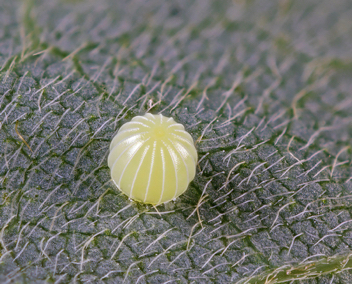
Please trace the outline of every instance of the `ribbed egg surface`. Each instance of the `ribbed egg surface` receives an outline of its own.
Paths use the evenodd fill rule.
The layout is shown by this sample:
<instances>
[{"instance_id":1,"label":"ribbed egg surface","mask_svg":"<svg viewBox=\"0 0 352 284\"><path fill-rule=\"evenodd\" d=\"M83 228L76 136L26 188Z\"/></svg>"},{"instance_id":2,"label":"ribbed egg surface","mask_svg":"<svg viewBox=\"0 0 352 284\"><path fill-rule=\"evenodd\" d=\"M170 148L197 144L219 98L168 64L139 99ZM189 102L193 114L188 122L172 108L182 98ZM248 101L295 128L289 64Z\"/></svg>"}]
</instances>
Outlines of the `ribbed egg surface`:
<instances>
[{"instance_id":1,"label":"ribbed egg surface","mask_svg":"<svg viewBox=\"0 0 352 284\"><path fill-rule=\"evenodd\" d=\"M174 199L183 193L195 176L197 160L197 152L194 145L194 142L190 134L186 132L183 125L175 122L173 118L169 118L162 115L155 115L148 113L143 116L137 116L122 126L112 141L110 147L110 153L108 157L108 164L111 171L112 179L119 189L132 199L149 204L160 204Z\"/></svg>"}]
</instances>

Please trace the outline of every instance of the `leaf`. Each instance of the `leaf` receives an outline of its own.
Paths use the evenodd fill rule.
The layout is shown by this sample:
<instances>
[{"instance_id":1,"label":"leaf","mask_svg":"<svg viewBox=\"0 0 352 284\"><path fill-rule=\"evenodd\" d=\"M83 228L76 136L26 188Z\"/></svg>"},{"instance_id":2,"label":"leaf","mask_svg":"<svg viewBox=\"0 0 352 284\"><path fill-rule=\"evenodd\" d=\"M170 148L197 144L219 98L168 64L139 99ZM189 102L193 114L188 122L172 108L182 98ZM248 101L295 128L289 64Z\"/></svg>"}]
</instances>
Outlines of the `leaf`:
<instances>
[{"instance_id":1,"label":"leaf","mask_svg":"<svg viewBox=\"0 0 352 284\"><path fill-rule=\"evenodd\" d=\"M352 188L351 157L352 120L350 34L351 1L282 1L278 2L266 1L51 1L3 1L0 10L0 67L0 219L0 282L5 283L74 283L277 283L291 281L303 283L351 283L351 192ZM155 208L129 201L111 182L107 161L109 143L122 124L147 111L171 116L184 125L194 138L200 158L197 176L184 195L173 202Z\"/></svg>"}]
</instances>

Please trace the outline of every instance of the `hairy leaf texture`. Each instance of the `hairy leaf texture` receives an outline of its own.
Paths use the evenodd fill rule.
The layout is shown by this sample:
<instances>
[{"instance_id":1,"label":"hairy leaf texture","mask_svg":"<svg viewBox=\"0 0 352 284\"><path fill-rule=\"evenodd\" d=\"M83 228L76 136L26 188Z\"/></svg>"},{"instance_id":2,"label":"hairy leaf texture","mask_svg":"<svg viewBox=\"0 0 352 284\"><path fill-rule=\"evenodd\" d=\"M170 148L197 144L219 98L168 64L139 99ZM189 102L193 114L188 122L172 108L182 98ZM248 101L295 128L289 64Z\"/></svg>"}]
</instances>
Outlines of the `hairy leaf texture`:
<instances>
[{"instance_id":1,"label":"hairy leaf texture","mask_svg":"<svg viewBox=\"0 0 352 284\"><path fill-rule=\"evenodd\" d=\"M185 0L111 1L0 0L0 283L283 283L352 283L350 254L352 247L352 152L351 148L352 130L352 59L351 55L352 3L348 0L271 1L267 0L239 1ZM196 176L187 191L175 201L156 207L131 202L113 185L107 163L110 141L124 123L147 112L160 113L184 125L195 141L199 159Z\"/></svg>"}]
</instances>

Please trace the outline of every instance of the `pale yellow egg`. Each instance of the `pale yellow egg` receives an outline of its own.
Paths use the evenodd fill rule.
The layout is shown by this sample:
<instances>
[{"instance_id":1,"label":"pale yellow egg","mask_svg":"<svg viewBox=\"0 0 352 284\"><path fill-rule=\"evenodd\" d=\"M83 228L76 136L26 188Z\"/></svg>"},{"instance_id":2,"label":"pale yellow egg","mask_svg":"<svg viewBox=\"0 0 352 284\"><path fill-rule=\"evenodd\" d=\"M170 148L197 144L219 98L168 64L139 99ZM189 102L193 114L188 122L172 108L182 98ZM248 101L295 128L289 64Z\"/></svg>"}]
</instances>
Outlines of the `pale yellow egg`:
<instances>
[{"instance_id":1,"label":"pale yellow egg","mask_svg":"<svg viewBox=\"0 0 352 284\"><path fill-rule=\"evenodd\" d=\"M111 171L111 177L117 187L131 199L145 203L157 205L174 199L186 191L189 184L195 177L197 160L198 158L193 139L190 134L186 132L183 125L175 122L173 118L169 118L162 115L155 115L148 113L143 116L137 116L122 126L110 144L110 153L108 157L108 165Z\"/></svg>"}]
</instances>

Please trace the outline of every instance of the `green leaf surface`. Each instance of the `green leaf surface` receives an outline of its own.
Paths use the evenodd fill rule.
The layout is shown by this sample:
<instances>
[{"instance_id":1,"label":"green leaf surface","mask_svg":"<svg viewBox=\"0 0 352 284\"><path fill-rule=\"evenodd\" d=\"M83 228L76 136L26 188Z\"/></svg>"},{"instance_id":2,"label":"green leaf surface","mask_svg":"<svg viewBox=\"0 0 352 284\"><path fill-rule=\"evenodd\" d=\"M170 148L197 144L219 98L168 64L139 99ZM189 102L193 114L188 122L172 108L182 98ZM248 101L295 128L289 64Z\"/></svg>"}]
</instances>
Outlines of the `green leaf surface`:
<instances>
[{"instance_id":1,"label":"green leaf surface","mask_svg":"<svg viewBox=\"0 0 352 284\"><path fill-rule=\"evenodd\" d=\"M216 1L205 0L187 1L138 0L124 1L10 1L0 0L0 283L283 283L351 283L352 213L352 115L352 52L352 2L348 0ZM129 201L112 183L107 163L109 143L122 124L147 111L173 117L185 126L195 140L200 159L196 177L185 194L174 201L156 208Z\"/></svg>"}]
</instances>

